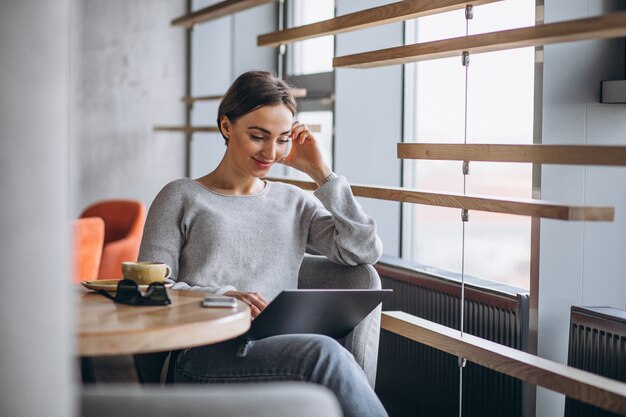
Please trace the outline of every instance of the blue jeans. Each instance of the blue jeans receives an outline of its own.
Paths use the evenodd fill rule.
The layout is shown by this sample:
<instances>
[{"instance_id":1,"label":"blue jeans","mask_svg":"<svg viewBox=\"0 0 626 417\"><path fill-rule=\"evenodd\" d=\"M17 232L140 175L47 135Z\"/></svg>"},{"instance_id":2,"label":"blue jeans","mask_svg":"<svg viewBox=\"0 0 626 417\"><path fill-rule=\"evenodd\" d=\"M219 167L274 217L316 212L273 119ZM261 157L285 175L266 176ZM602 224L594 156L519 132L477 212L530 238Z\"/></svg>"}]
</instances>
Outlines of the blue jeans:
<instances>
[{"instance_id":1,"label":"blue jeans","mask_svg":"<svg viewBox=\"0 0 626 417\"><path fill-rule=\"evenodd\" d=\"M220 383L282 381L301 381L317 383L325 386L334 392L346 417L357 416L387 416L387 413L369 384L363 371L354 360L353 356L334 339L324 336L323 335L285 335L275 336L247 343L241 339L236 339L222 343L183 350L177 358L175 372L175 382L190 383Z\"/></svg>"}]
</instances>

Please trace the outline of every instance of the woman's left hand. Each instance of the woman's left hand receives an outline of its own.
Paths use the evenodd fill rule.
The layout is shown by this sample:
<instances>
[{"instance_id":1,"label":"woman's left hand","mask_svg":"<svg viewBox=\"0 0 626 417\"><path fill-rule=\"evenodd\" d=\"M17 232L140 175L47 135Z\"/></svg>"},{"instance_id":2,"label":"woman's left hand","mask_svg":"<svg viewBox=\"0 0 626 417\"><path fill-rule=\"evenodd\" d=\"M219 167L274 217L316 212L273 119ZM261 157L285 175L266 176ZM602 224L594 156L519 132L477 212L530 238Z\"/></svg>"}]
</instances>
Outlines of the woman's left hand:
<instances>
[{"instance_id":1,"label":"woman's left hand","mask_svg":"<svg viewBox=\"0 0 626 417\"><path fill-rule=\"evenodd\" d=\"M252 319L256 318L267 306L268 302L257 292L233 291L228 291L223 294L225 295L234 297L242 301L247 304L250 308Z\"/></svg>"},{"instance_id":2,"label":"woman's left hand","mask_svg":"<svg viewBox=\"0 0 626 417\"><path fill-rule=\"evenodd\" d=\"M291 131L292 145L289 153L282 162L287 165L307 174L319 185L331 172L331 170L324 161L317 141L306 125L298 122L294 122Z\"/></svg>"}]
</instances>

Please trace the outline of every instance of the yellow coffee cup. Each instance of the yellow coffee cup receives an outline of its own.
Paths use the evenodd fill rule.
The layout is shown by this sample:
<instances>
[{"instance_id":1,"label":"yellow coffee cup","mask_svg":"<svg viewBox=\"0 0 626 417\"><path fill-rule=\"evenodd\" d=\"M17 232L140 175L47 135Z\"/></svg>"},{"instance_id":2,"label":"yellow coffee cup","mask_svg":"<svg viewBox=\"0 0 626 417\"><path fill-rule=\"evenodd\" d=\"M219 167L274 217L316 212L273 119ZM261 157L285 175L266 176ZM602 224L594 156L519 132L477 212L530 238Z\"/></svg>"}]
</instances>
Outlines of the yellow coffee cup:
<instances>
[{"instance_id":1,"label":"yellow coffee cup","mask_svg":"<svg viewBox=\"0 0 626 417\"><path fill-rule=\"evenodd\" d=\"M124 278L134 281L140 285L147 285L154 282L163 282L163 280L170 277L172 270L166 263L160 262L122 262L122 273Z\"/></svg>"}]
</instances>

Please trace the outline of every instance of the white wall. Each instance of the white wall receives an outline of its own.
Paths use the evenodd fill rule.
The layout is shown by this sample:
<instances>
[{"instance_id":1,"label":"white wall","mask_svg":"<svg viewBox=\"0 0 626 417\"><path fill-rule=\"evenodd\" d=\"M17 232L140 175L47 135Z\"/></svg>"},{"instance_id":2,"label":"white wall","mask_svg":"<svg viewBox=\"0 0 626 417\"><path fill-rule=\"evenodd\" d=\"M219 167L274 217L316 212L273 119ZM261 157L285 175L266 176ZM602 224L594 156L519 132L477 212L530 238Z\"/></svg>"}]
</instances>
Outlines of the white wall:
<instances>
[{"instance_id":1,"label":"white wall","mask_svg":"<svg viewBox=\"0 0 626 417\"><path fill-rule=\"evenodd\" d=\"M0 134L0 261L3 284L0 299L0 414L7 417L34 416L66 417L74 414L72 321L68 261L68 182L70 66L70 11L73 0L43 2L36 0L0 1Z\"/></svg>"},{"instance_id":2,"label":"white wall","mask_svg":"<svg viewBox=\"0 0 626 417\"><path fill-rule=\"evenodd\" d=\"M538 355L566 364L569 329L569 314L571 305L626 307L626 168L563 166L546 165L542 168L541 199L577 204L615 206L615 222L568 222L543 220L541 224L538 331ZM626 145L626 105L599 104L601 80L624 79L624 39L604 41L588 41L544 47L544 80L542 141L546 144ZM570 0L545 0L545 22L586 17L626 8L624 1ZM537 417L563 415L564 397L539 388L537 395Z\"/></svg>"},{"instance_id":3,"label":"white wall","mask_svg":"<svg viewBox=\"0 0 626 417\"><path fill-rule=\"evenodd\" d=\"M156 133L151 130L154 125L184 125L185 106L179 99L184 95L185 79L185 33L183 29L170 26L170 20L185 13L185 0L157 0L77 0L73 33L73 84L74 106L72 154L72 213L75 217L89 204L99 199L114 198L129 198L138 199L149 205L156 194L168 181L184 176L185 144L183 135L176 133Z\"/></svg>"},{"instance_id":4,"label":"white wall","mask_svg":"<svg viewBox=\"0 0 626 417\"><path fill-rule=\"evenodd\" d=\"M347 177L351 183L368 184L386 186L401 186L400 164L396 154L396 143L402 141L402 91L403 85L402 66L395 65L373 69L336 69L336 97L335 166L336 172ZM403 45L403 29L402 22L343 34L336 36L336 57L371 50ZM386 255L400 256L400 203L358 198L366 212L376 219ZM378 0L336 0L336 14L341 15L381 5L389 2Z\"/></svg>"}]
</instances>

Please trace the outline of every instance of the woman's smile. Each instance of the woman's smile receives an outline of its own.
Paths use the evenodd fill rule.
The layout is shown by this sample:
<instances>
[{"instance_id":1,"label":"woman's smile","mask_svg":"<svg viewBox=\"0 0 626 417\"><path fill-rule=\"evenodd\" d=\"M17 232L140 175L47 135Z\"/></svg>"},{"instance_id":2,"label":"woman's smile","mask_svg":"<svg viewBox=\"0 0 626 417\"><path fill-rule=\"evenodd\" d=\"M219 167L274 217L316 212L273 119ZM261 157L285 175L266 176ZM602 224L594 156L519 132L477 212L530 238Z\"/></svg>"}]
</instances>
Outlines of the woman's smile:
<instances>
[{"instance_id":1,"label":"woman's smile","mask_svg":"<svg viewBox=\"0 0 626 417\"><path fill-rule=\"evenodd\" d=\"M262 159L254 158L256 157L251 157L255 163L256 166L260 169L268 169L273 165L274 161L267 161Z\"/></svg>"}]
</instances>

